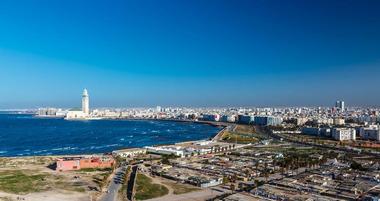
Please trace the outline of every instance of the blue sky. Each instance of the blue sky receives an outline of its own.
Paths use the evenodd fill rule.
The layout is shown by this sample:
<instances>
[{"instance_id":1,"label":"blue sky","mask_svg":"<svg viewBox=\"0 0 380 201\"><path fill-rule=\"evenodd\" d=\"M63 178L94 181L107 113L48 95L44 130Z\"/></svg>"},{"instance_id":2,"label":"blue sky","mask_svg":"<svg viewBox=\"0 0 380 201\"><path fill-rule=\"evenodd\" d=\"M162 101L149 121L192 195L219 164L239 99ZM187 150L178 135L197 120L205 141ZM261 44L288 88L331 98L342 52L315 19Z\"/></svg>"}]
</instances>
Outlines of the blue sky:
<instances>
[{"instance_id":1,"label":"blue sky","mask_svg":"<svg viewBox=\"0 0 380 201\"><path fill-rule=\"evenodd\" d=\"M301 1L262 0L248 1L196 0L171 1L167 0L122 0L106 1L62 0L9 1L0 1L0 108L32 108L45 106L72 107L80 106L80 95L83 88L88 88L93 106L97 107L108 106L112 107L163 106L330 106L338 99L344 99L348 105L379 106L380 40L380 1L372 0Z\"/></svg>"}]
</instances>

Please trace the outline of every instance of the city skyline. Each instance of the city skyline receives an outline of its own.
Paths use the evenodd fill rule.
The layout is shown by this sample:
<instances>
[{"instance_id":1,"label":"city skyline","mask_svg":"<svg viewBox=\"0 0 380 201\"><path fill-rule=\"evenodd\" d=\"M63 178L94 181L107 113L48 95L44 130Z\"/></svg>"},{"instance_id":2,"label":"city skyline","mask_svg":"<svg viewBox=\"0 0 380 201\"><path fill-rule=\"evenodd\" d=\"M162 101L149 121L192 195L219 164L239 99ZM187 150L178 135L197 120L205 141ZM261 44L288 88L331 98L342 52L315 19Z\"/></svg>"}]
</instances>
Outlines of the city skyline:
<instances>
[{"instance_id":1,"label":"city skyline","mask_svg":"<svg viewBox=\"0 0 380 201\"><path fill-rule=\"evenodd\" d=\"M380 97L377 93L377 82L380 71L380 26L379 1L323 1L316 2L292 1L288 2L266 1L241 1L234 3L227 1L193 1L189 2L153 1L136 2L132 1L116 1L112 4L92 0L89 7L87 1L41 1L39 5L29 1L19 5L11 1L0 1L0 25L5 31L0 33L0 109L51 107L79 107L78 94L85 88L91 91L91 107L152 107L156 106L221 107L234 106L238 107L315 106L333 106L336 100L344 100L348 106L378 106Z\"/></svg>"}]
</instances>

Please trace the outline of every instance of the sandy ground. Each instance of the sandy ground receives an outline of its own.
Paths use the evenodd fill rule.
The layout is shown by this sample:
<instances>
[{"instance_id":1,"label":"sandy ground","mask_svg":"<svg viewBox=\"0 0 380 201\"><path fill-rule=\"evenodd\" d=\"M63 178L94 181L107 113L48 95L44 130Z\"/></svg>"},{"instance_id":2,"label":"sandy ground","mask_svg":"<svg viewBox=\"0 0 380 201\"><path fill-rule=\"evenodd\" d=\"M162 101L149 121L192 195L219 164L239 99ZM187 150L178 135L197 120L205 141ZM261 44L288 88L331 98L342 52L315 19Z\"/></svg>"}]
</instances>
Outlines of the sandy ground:
<instances>
[{"instance_id":1,"label":"sandy ground","mask_svg":"<svg viewBox=\"0 0 380 201\"><path fill-rule=\"evenodd\" d=\"M147 201L203 201L207 199L212 198L218 195L223 194L221 192L212 190L213 189L203 189L203 190L191 192L189 193L177 195L172 194L157 198L146 200Z\"/></svg>"},{"instance_id":2,"label":"sandy ground","mask_svg":"<svg viewBox=\"0 0 380 201\"><path fill-rule=\"evenodd\" d=\"M25 195L19 196L21 195L17 195L0 192L0 200L4 199L5 200L13 200L18 201L16 200L35 201L91 201L91 196L85 193L65 192L49 191L47 192L33 193Z\"/></svg>"},{"instance_id":3,"label":"sandy ground","mask_svg":"<svg viewBox=\"0 0 380 201\"><path fill-rule=\"evenodd\" d=\"M95 172L78 172L74 171L64 172L57 172L48 167L51 164L56 160L57 156L47 156L45 157L22 157L4 158L0 158L0 171L13 170L19 170L32 172L37 173L46 173L50 175L49 179L59 177L62 184L60 185L49 186L53 188L46 191L31 193L24 195L19 195L2 192L0 192L0 201L18 200L18 198L24 198L19 200L36 201L88 201L95 200L95 196L99 196L99 193L93 191L89 191L88 186L92 186L97 187L97 184L93 182L93 176L99 173ZM71 190L72 187L78 187L77 183L81 187L87 191L83 192L79 192Z\"/></svg>"}]
</instances>

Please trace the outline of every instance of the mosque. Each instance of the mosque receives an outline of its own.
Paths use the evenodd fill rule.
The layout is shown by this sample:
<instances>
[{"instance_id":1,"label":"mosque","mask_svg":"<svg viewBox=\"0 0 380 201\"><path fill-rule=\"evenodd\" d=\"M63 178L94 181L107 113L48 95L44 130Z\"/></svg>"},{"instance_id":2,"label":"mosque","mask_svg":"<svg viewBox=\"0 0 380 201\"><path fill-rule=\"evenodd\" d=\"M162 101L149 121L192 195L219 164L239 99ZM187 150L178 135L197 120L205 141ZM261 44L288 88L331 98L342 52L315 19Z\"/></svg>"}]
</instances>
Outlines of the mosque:
<instances>
[{"instance_id":1,"label":"mosque","mask_svg":"<svg viewBox=\"0 0 380 201\"><path fill-rule=\"evenodd\" d=\"M74 108L68 111L68 112L65 119L85 119L90 117L89 99L89 97L87 89L85 89L83 90L82 99L82 109L76 108Z\"/></svg>"}]
</instances>

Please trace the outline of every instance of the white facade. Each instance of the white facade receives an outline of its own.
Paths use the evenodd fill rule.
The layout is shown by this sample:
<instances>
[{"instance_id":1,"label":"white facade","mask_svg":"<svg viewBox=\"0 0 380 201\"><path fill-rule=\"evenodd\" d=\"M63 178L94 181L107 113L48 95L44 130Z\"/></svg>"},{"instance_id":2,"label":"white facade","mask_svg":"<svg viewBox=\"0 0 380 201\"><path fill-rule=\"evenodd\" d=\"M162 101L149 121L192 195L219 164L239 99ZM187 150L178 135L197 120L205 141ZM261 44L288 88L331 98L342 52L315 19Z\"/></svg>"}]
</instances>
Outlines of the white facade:
<instances>
[{"instance_id":1,"label":"white facade","mask_svg":"<svg viewBox=\"0 0 380 201\"><path fill-rule=\"evenodd\" d=\"M182 147L168 147L170 146L164 147L166 146L156 147L147 146L145 147L148 153L151 153L163 155L169 155L174 154L176 156L183 157L185 156L184 152L185 151L180 148Z\"/></svg>"},{"instance_id":2,"label":"white facade","mask_svg":"<svg viewBox=\"0 0 380 201\"><path fill-rule=\"evenodd\" d=\"M89 102L89 98L88 93L86 89L84 89L82 96L82 109L72 109L66 113L66 119L85 119L89 117L90 115Z\"/></svg>"},{"instance_id":3,"label":"white facade","mask_svg":"<svg viewBox=\"0 0 380 201\"><path fill-rule=\"evenodd\" d=\"M373 140L380 141L380 130L378 126L376 125L372 125L368 127L364 127L360 128L360 129L359 133L362 139L367 140Z\"/></svg>"},{"instance_id":4,"label":"white facade","mask_svg":"<svg viewBox=\"0 0 380 201\"><path fill-rule=\"evenodd\" d=\"M90 114L89 101L89 97L87 89L84 89L82 97L82 109L83 113L87 114L88 115Z\"/></svg>"},{"instance_id":5,"label":"white facade","mask_svg":"<svg viewBox=\"0 0 380 201\"><path fill-rule=\"evenodd\" d=\"M137 155L146 154L146 149L142 148L137 148L133 149L129 149L113 151L113 155L119 156L124 158L128 158L133 157Z\"/></svg>"},{"instance_id":6,"label":"white facade","mask_svg":"<svg viewBox=\"0 0 380 201\"><path fill-rule=\"evenodd\" d=\"M336 125L344 125L345 123L345 119L341 118L336 118L333 120L335 126Z\"/></svg>"},{"instance_id":7,"label":"white facade","mask_svg":"<svg viewBox=\"0 0 380 201\"><path fill-rule=\"evenodd\" d=\"M341 141L352 140L356 140L356 130L352 128L334 128L332 131L332 137L336 140Z\"/></svg>"},{"instance_id":8,"label":"white facade","mask_svg":"<svg viewBox=\"0 0 380 201\"><path fill-rule=\"evenodd\" d=\"M67 119L84 119L88 117L89 116L82 111L80 110L71 110L67 113L66 118Z\"/></svg>"}]
</instances>

